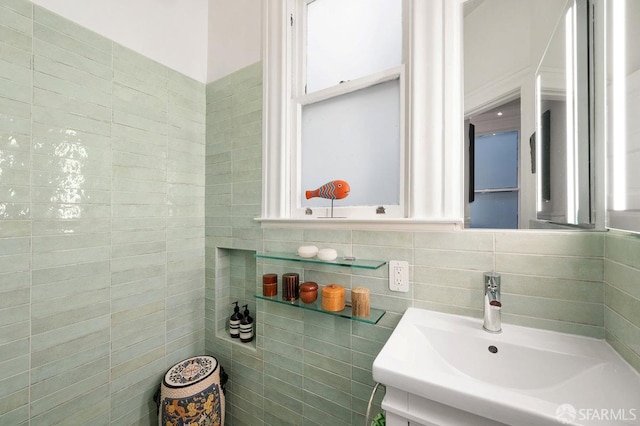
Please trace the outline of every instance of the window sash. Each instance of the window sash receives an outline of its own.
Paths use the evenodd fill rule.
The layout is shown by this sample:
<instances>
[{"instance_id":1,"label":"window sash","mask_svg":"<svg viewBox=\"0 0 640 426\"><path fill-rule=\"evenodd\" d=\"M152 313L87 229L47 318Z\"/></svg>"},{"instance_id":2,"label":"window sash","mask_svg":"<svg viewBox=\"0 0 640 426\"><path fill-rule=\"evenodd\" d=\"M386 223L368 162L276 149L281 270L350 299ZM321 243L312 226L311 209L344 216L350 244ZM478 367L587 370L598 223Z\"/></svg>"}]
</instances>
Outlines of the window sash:
<instances>
[{"instance_id":1,"label":"window sash","mask_svg":"<svg viewBox=\"0 0 640 426\"><path fill-rule=\"evenodd\" d=\"M399 203L395 205L383 205L384 213L377 212L378 205L374 206L334 206L334 216L346 217L355 219L366 218L401 218L406 216L405 188L406 174L405 117L405 80L404 66L400 66L378 73L315 92L292 99L292 125L296 136L291 146L291 161L290 168L295 172L290 175L291 217L296 218L324 217L328 216L326 209L317 207L311 208L312 213L310 216L306 207L302 207L302 198L303 190L313 188L302 188L301 179L301 141L302 107L367 88L378 84L394 80L399 80L400 101L399 122L399 150L400 156L399 175ZM326 205L330 205L329 199Z\"/></svg>"}]
</instances>

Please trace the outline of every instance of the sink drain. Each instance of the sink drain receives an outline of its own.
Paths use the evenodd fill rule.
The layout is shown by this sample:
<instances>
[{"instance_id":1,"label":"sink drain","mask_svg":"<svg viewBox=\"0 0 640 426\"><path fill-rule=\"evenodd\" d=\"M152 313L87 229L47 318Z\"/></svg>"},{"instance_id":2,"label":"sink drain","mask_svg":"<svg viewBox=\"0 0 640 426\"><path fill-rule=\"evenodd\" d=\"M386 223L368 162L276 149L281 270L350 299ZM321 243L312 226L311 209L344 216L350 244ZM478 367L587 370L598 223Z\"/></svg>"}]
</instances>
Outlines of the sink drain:
<instances>
[{"instance_id":1,"label":"sink drain","mask_svg":"<svg viewBox=\"0 0 640 426\"><path fill-rule=\"evenodd\" d=\"M492 345L488 347L489 352L494 353L494 354L498 352L498 348L495 346Z\"/></svg>"}]
</instances>

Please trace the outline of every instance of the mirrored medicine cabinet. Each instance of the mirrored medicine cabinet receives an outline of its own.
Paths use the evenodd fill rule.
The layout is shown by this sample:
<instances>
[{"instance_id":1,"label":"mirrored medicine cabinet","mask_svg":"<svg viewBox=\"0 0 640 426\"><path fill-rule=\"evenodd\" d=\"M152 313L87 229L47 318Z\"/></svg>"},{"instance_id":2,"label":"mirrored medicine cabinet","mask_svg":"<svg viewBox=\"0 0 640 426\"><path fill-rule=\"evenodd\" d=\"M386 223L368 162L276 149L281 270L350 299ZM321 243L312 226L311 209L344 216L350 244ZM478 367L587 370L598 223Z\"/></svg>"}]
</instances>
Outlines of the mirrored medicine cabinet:
<instances>
[{"instance_id":1,"label":"mirrored medicine cabinet","mask_svg":"<svg viewBox=\"0 0 640 426\"><path fill-rule=\"evenodd\" d=\"M598 229L595 197L596 177L594 156L593 51L592 5L590 0L469 0L463 3L463 20L465 148L465 228L528 229L532 228L561 229Z\"/></svg>"}]
</instances>

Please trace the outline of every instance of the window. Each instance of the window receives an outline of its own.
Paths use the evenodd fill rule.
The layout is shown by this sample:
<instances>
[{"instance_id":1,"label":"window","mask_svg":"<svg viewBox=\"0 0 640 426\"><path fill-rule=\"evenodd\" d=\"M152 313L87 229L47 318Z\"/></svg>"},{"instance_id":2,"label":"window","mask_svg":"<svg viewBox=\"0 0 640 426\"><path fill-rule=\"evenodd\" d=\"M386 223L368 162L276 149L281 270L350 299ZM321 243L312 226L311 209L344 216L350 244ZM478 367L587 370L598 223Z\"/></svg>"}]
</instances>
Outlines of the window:
<instances>
[{"instance_id":1,"label":"window","mask_svg":"<svg viewBox=\"0 0 640 426\"><path fill-rule=\"evenodd\" d=\"M402 86L402 0L305 0L299 4L303 8L293 15L292 24L296 58L293 66L300 78L292 81L291 122L297 136L292 140L296 173L292 175L292 217L326 217L333 215L332 203L337 211L334 216L351 217L375 216L377 207L384 206L385 215L401 216L402 131L404 127L400 120L403 110L400 90ZM347 197L334 202L321 198L306 199L304 194L334 180L346 180L351 187Z\"/></svg>"},{"instance_id":2,"label":"window","mask_svg":"<svg viewBox=\"0 0 640 426\"><path fill-rule=\"evenodd\" d=\"M519 193L518 178L518 170L519 156L518 152L519 140L517 130L503 133L492 133L480 136L475 139L475 199L471 206L471 228L518 229L518 197Z\"/></svg>"},{"instance_id":3,"label":"window","mask_svg":"<svg viewBox=\"0 0 640 426\"><path fill-rule=\"evenodd\" d=\"M450 1L396 0L272 0L265 2L264 103L263 199L262 220L304 220L327 216L330 200L305 198L305 191L315 189L331 180L342 179L352 184L348 198L335 201L336 215L355 219L434 219L461 222L462 214L461 140L462 128L445 126L445 109L458 115L454 122L461 123L460 22L461 6ZM445 98L446 90L460 95ZM384 215L379 214L378 206L384 206Z\"/></svg>"}]
</instances>

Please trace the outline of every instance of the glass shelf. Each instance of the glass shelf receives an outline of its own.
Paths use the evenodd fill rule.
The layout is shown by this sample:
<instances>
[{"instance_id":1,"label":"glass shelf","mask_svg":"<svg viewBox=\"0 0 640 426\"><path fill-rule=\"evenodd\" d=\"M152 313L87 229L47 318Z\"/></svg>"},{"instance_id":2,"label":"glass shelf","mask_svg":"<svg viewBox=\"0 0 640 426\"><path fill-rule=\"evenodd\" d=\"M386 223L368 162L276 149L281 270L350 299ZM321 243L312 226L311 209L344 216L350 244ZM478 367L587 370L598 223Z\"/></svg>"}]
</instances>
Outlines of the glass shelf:
<instances>
[{"instance_id":1,"label":"glass shelf","mask_svg":"<svg viewBox=\"0 0 640 426\"><path fill-rule=\"evenodd\" d=\"M359 268L374 270L383 266L387 263L386 261L363 259L356 259L341 257L339 257L332 261L325 261L321 260L316 257L310 258L304 258L294 253L284 252L260 252L255 254L256 258L272 259L294 261L317 264L321 264Z\"/></svg>"},{"instance_id":2,"label":"glass shelf","mask_svg":"<svg viewBox=\"0 0 640 426\"><path fill-rule=\"evenodd\" d=\"M321 302L319 297L315 302L307 304L303 302L299 299L292 302L282 300L281 295L269 297L258 294L256 294L255 298L267 301L318 312L339 317L351 319L352 320L370 324L377 324L386 312L383 310L372 308L370 310L370 315L366 317L359 317L353 316L350 305L346 306L344 310L336 312L326 311L321 308Z\"/></svg>"}]
</instances>

